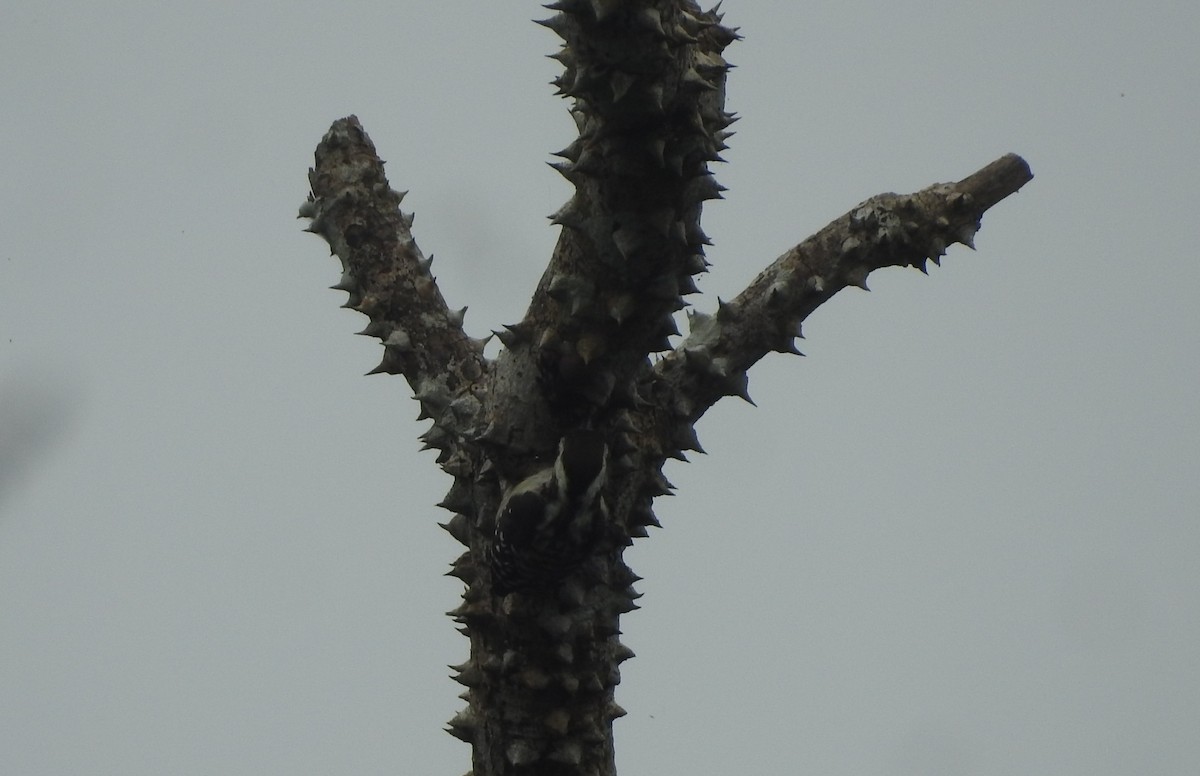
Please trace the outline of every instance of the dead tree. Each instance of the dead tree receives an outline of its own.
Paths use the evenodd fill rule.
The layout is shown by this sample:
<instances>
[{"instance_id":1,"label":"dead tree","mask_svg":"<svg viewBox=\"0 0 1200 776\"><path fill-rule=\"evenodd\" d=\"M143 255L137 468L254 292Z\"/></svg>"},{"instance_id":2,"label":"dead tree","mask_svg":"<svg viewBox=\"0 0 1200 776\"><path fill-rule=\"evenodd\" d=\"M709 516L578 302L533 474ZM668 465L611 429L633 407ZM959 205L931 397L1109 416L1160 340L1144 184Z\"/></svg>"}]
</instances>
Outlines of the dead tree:
<instances>
[{"instance_id":1,"label":"dead tree","mask_svg":"<svg viewBox=\"0 0 1200 776\"><path fill-rule=\"evenodd\" d=\"M720 160L735 117L723 109L727 64L722 51L739 36L690 0L557 0L545 25L565 41L555 58L563 65L557 91L569 100L579 133L552 166L575 187L572 198L551 218L562 234L523 319L494 332L504 347L494 360L484 357L485 342L463 332L464 310L449 309L411 232L412 216L399 210L403 194L391 188L372 143L355 116L336 121L316 149L310 195L300 212L343 263L337 288L350 294L346 306L369 317L363 333L381 339L385 355L374 371L404 376L431 427L421 438L455 482L440 505L453 515L443 526L467 548L449 572L466 583L462 604L450 613L470 642L470 659L454 669L467 706L449 722L449 732L473 746L473 774L615 774L612 721L625 713L613 699L621 662L633 655L618 639L620 615L635 609L637 575L622 560L624 549L657 523L651 504L673 488L661 472L665 460L701 450L693 425L716 402L727 395L750 401L746 371L768 352L794 353L803 320L848 284L865 288L869 273L884 266L926 268L956 242L971 247L983 213L1032 179L1028 165L1016 155L1004 156L958 182L937 184L910 195L882 194L865 201L770 263L739 296L688 314L689 334L678 346L675 314L697 290L694 279L707 268L701 207L722 193L708 166ZM499 505L514 484L552 464L561 439L578 427L601 433L608 450L602 524L564 579L544 588L497 595L489 562Z\"/></svg>"}]
</instances>

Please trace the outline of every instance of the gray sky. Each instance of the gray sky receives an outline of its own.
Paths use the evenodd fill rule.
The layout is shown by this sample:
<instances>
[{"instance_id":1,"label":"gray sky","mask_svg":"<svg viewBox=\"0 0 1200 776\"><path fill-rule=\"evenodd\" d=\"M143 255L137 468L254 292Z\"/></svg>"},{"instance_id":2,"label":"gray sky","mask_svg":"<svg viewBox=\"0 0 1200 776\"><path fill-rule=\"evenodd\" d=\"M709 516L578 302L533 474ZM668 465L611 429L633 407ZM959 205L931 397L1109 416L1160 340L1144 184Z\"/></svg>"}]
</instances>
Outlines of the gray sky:
<instances>
[{"instance_id":1,"label":"gray sky","mask_svg":"<svg viewBox=\"0 0 1200 776\"><path fill-rule=\"evenodd\" d=\"M624 773L1019 774L1193 774L1200 760L1200 565L1199 263L1195 256L1200 5L1174 2L920 3L727 1L727 20L747 37L731 49L730 108L744 115L718 178L732 190L704 215L714 264L694 305L709 311L781 252L868 196L960 178L1009 150L1024 154L1038 177L987 215L974 252L954 247L939 271L884 271L821 308L806 325L805 359L767 358L750 375L757 408L725 401L698 425L708 455L667 468L680 493L658 505L665 528L629 552L646 598L623 625L638 658L624 665L617 758ZM468 645L447 618L461 585L442 575L457 552L434 506L450 482L417 447L416 409L401 378L363 377L381 354L337 291L338 263L295 219L315 145L333 119L356 112L378 145L451 306L466 305L473 336L518 319L556 237L546 218L570 193L544 162L573 138L565 103L552 97L554 35L527 21L544 13L536 3L445 2L8 4L0 28L0 743L0 774L458 774L469 766L469 748L439 730L461 705L445 665L464 660Z\"/></svg>"}]
</instances>

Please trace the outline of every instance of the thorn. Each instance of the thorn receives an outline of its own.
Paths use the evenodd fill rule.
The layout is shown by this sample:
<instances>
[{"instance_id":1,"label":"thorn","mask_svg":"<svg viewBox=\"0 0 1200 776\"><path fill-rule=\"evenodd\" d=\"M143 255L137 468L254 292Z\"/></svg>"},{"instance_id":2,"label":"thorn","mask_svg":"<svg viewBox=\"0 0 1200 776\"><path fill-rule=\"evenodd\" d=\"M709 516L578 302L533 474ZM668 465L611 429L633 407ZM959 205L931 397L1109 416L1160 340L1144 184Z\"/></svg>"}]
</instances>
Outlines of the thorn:
<instances>
[{"instance_id":1,"label":"thorn","mask_svg":"<svg viewBox=\"0 0 1200 776\"><path fill-rule=\"evenodd\" d=\"M546 163L573 185L578 186L582 178L583 173L578 169L575 162L568 161L566 162L548 162Z\"/></svg>"},{"instance_id":2,"label":"thorn","mask_svg":"<svg viewBox=\"0 0 1200 776\"><path fill-rule=\"evenodd\" d=\"M671 32L672 39L680 43L694 43L698 42L698 39L690 34L681 24L677 24L673 28Z\"/></svg>"},{"instance_id":3,"label":"thorn","mask_svg":"<svg viewBox=\"0 0 1200 776\"><path fill-rule=\"evenodd\" d=\"M473 468L471 460L460 450L443 465L443 470L457 478L466 477L472 474Z\"/></svg>"},{"instance_id":4,"label":"thorn","mask_svg":"<svg viewBox=\"0 0 1200 776\"><path fill-rule=\"evenodd\" d=\"M407 332L402 329L397 328L391 333L383 343L385 347L395 348L398 352L405 352L413 350L411 340Z\"/></svg>"},{"instance_id":5,"label":"thorn","mask_svg":"<svg viewBox=\"0 0 1200 776\"><path fill-rule=\"evenodd\" d=\"M751 398L748 391L748 377L747 372L743 370L732 374L725 380L723 387L724 395L737 396L751 405L757 407L756 403Z\"/></svg>"},{"instance_id":6,"label":"thorn","mask_svg":"<svg viewBox=\"0 0 1200 776\"><path fill-rule=\"evenodd\" d=\"M777 352L800 356L806 355L799 350L792 336L784 336L783 344L776 349Z\"/></svg>"},{"instance_id":7,"label":"thorn","mask_svg":"<svg viewBox=\"0 0 1200 776\"><path fill-rule=\"evenodd\" d=\"M610 81L613 98L613 103L620 102L628 93L632 85L636 82L636 78L628 73L619 70L613 72Z\"/></svg>"},{"instance_id":8,"label":"thorn","mask_svg":"<svg viewBox=\"0 0 1200 776\"><path fill-rule=\"evenodd\" d=\"M675 488L659 470L650 475L640 491L644 494L653 497L674 495L671 493Z\"/></svg>"},{"instance_id":9,"label":"thorn","mask_svg":"<svg viewBox=\"0 0 1200 776\"><path fill-rule=\"evenodd\" d=\"M855 286L869 292L870 290L866 282L867 277L869 273L869 269L864 265L851 268L847 273L847 282L851 285Z\"/></svg>"},{"instance_id":10,"label":"thorn","mask_svg":"<svg viewBox=\"0 0 1200 776\"><path fill-rule=\"evenodd\" d=\"M707 272L709 267L709 263L701 252L696 252L689 255L685 260L685 268L688 273L693 275Z\"/></svg>"},{"instance_id":11,"label":"thorn","mask_svg":"<svg viewBox=\"0 0 1200 776\"><path fill-rule=\"evenodd\" d=\"M960 228L957 233L958 241L970 249L975 251L974 237L978 230L978 226L968 224Z\"/></svg>"},{"instance_id":12,"label":"thorn","mask_svg":"<svg viewBox=\"0 0 1200 776\"><path fill-rule=\"evenodd\" d=\"M360 331L355 334L365 336L370 336L382 339L385 338L390 330L388 325L382 322L376 321L371 321Z\"/></svg>"},{"instance_id":13,"label":"thorn","mask_svg":"<svg viewBox=\"0 0 1200 776\"><path fill-rule=\"evenodd\" d=\"M514 766L526 766L536 762L541 759L541 752L528 741L520 739L517 739L508 744L505 750L505 756L510 764Z\"/></svg>"},{"instance_id":14,"label":"thorn","mask_svg":"<svg viewBox=\"0 0 1200 776\"><path fill-rule=\"evenodd\" d=\"M450 403L449 391L440 383L428 377L419 381L414 390L414 397L423 404L427 404L434 410L441 413Z\"/></svg>"},{"instance_id":15,"label":"thorn","mask_svg":"<svg viewBox=\"0 0 1200 776\"><path fill-rule=\"evenodd\" d=\"M453 680L467 687L475 687L479 685L483 682L484 678L482 671L477 667L468 663L458 666L447 666L456 672L452 677Z\"/></svg>"},{"instance_id":16,"label":"thorn","mask_svg":"<svg viewBox=\"0 0 1200 776\"><path fill-rule=\"evenodd\" d=\"M631 525L661 528L661 523L653 513L651 504L648 503L640 507L636 507L631 511L629 519ZM624 582L625 586L629 586L641 578L631 572L627 575L631 577L628 582Z\"/></svg>"},{"instance_id":17,"label":"thorn","mask_svg":"<svg viewBox=\"0 0 1200 776\"><path fill-rule=\"evenodd\" d=\"M697 310L692 310L687 313L687 317L689 328L689 335L693 334L699 330L709 325L713 318L711 315Z\"/></svg>"},{"instance_id":18,"label":"thorn","mask_svg":"<svg viewBox=\"0 0 1200 776\"><path fill-rule=\"evenodd\" d=\"M572 162L578 161L581 152L582 144L581 140L577 139L562 150L554 153L552 155L566 159Z\"/></svg>"},{"instance_id":19,"label":"thorn","mask_svg":"<svg viewBox=\"0 0 1200 776\"><path fill-rule=\"evenodd\" d=\"M567 39L568 30L570 26L570 22L567 17L560 13L547 19L541 20L534 20L534 23L546 27L565 40Z\"/></svg>"},{"instance_id":20,"label":"thorn","mask_svg":"<svg viewBox=\"0 0 1200 776\"><path fill-rule=\"evenodd\" d=\"M583 302L590 298L594 290L590 281L577 276L565 274L559 274L548 284L546 293L553 299L562 304L570 301L574 304Z\"/></svg>"},{"instance_id":21,"label":"thorn","mask_svg":"<svg viewBox=\"0 0 1200 776\"><path fill-rule=\"evenodd\" d=\"M344 271L339 280L336 284L329 287L331 290L344 291L350 293L354 292L359 289L357 282L349 271Z\"/></svg>"},{"instance_id":22,"label":"thorn","mask_svg":"<svg viewBox=\"0 0 1200 776\"><path fill-rule=\"evenodd\" d=\"M460 479L453 484L442 501L435 505L441 508L456 514L461 513L466 514L471 510L473 503L470 486Z\"/></svg>"},{"instance_id":23,"label":"thorn","mask_svg":"<svg viewBox=\"0 0 1200 776\"><path fill-rule=\"evenodd\" d=\"M578 231L582 230L586 222L586 214L581 211L576 202L575 198L572 198L558 210L548 217L552 224L564 226Z\"/></svg>"},{"instance_id":24,"label":"thorn","mask_svg":"<svg viewBox=\"0 0 1200 776\"><path fill-rule=\"evenodd\" d=\"M694 68L688 68L684 73L681 80L683 84L689 85L703 91L714 91L718 88L711 83Z\"/></svg>"},{"instance_id":25,"label":"thorn","mask_svg":"<svg viewBox=\"0 0 1200 776\"><path fill-rule=\"evenodd\" d=\"M623 323L635 309L635 301L633 296L629 294L623 294L610 300L609 299L607 311L610 317L618 324Z\"/></svg>"},{"instance_id":26,"label":"thorn","mask_svg":"<svg viewBox=\"0 0 1200 776\"><path fill-rule=\"evenodd\" d=\"M459 513L452 518L446 523L438 525L448 532L456 541L465 546L469 546L469 518L464 514Z\"/></svg>"},{"instance_id":27,"label":"thorn","mask_svg":"<svg viewBox=\"0 0 1200 776\"><path fill-rule=\"evenodd\" d=\"M427 431L418 437L423 443L421 450L437 449L441 450L445 449L449 446L450 442L449 434L439 426L435 424Z\"/></svg>"},{"instance_id":28,"label":"thorn","mask_svg":"<svg viewBox=\"0 0 1200 776\"><path fill-rule=\"evenodd\" d=\"M607 344L601 336L585 335L579 338L575 344L575 350L585 365L589 365L607 350Z\"/></svg>"},{"instance_id":29,"label":"thorn","mask_svg":"<svg viewBox=\"0 0 1200 776\"><path fill-rule=\"evenodd\" d=\"M475 439L476 442L497 446L506 444L508 438L504 431L494 422L488 425ZM492 463L489 459L488 464Z\"/></svg>"},{"instance_id":30,"label":"thorn","mask_svg":"<svg viewBox=\"0 0 1200 776\"><path fill-rule=\"evenodd\" d=\"M617 249L626 260L630 259L633 254L645 246L646 242L645 236L636 228L625 226L612 231L612 239Z\"/></svg>"},{"instance_id":31,"label":"thorn","mask_svg":"<svg viewBox=\"0 0 1200 776\"><path fill-rule=\"evenodd\" d=\"M619 642L614 645L612 652L613 661L618 663L626 661L636 656L635 652L627 646Z\"/></svg>"},{"instance_id":32,"label":"thorn","mask_svg":"<svg viewBox=\"0 0 1200 776\"><path fill-rule=\"evenodd\" d=\"M620 4L619 0L591 0L591 5L596 21L602 21L610 15L616 8Z\"/></svg>"},{"instance_id":33,"label":"thorn","mask_svg":"<svg viewBox=\"0 0 1200 776\"><path fill-rule=\"evenodd\" d=\"M693 203L698 203L705 200L722 199L722 192L728 189L717 182L711 174L704 174L692 180L687 186L683 195L686 202Z\"/></svg>"},{"instance_id":34,"label":"thorn","mask_svg":"<svg viewBox=\"0 0 1200 776\"><path fill-rule=\"evenodd\" d=\"M678 428L676 434L676 442L682 450L691 450L702 454L706 454L699 441L698 436L694 428L690 424L684 423Z\"/></svg>"},{"instance_id":35,"label":"thorn","mask_svg":"<svg viewBox=\"0 0 1200 776\"><path fill-rule=\"evenodd\" d=\"M525 328L520 324L514 324L512 325L504 325L502 329L493 332L506 348L512 349L524 342L528 339L528 334Z\"/></svg>"},{"instance_id":36,"label":"thorn","mask_svg":"<svg viewBox=\"0 0 1200 776\"><path fill-rule=\"evenodd\" d=\"M377 374L401 374L402 370L397 358L386 351L384 357L381 361L375 368L365 374L365 376L371 376Z\"/></svg>"},{"instance_id":37,"label":"thorn","mask_svg":"<svg viewBox=\"0 0 1200 776\"><path fill-rule=\"evenodd\" d=\"M658 8L647 7L639 10L634 19L639 25L655 33L661 37L665 37L666 34L662 26L661 12Z\"/></svg>"},{"instance_id":38,"label":"thorn","mask_svg":"<svg viewBox=\"0 0 1200 776\"><path fill-rule=\"evenodd\" d=\"M474 742L474 732L478 725L478 721L475 715L469 707L459 712L448 724L446 730L452 735L468 743Z\"/></svg>"},{"instance_id":39,"label":"thorn","mask_svg":"<svg viewBox=\"0 0 1200 776\"><path fill-rule=\"evenodd\" d=\"M673 348L668 338L664 337L661 337L650 344L648 351L654 353L668 351L672 350Z\"/></svg>"}]
</instances>

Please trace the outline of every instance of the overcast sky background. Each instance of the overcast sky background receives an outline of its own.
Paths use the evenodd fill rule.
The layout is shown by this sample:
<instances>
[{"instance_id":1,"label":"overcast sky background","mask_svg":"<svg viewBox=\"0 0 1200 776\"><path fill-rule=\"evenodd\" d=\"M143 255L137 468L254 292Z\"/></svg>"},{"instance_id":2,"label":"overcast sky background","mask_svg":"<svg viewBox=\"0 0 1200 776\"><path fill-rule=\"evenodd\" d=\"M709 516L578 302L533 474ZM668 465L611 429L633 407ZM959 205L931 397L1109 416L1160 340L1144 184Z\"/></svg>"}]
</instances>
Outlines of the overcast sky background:
<instances>
[{"instance_id":1,"label":"overcast sky background","mask_svg":"<svg viewBox=\"0 0 1200 776\"><path fill-rule=\"evenodd\" d=\"M704 213L714 265L693 304L710 311L783 251L867 197L961 178L1010 150L1028 159L1037 178L986 215L975 253L955 246L931 276L891 269L836 297L807 321L806 359L769 356L750 373L757 409L730 399L698 424L708 455L666 469L680 491L657 507L664 527L628 553L646 597L622 627L638 657L623 666L617 761L623 773L1182 775L1200 768L1200 405L1200 263L1196 256L1196 177L1200 169L1200 5L1190 2L726 2L725 13L747 38L730 49L729 108L744 116L718 178L732 190ZM451 306L470 305L465 326L474 337L520 318L557 235L545 218L569 197L568 185L542 163L574 137L566 103L552 96L557 37L528 20L545 14L535 2L8 3L0 17L0 774L460 774L469 767L469 747L439 731L462 704L445 666L466 659L468 645L443 613L456 605L461 583L442 576L458 547L436 524L448 479L418 447L417 409L402 378L362 377L382 355L376 340L352 336L366 320L339 307L338 264L296 218L314 147L334 119L356 112L380 150Z\"/></svg>"}]
</instances>

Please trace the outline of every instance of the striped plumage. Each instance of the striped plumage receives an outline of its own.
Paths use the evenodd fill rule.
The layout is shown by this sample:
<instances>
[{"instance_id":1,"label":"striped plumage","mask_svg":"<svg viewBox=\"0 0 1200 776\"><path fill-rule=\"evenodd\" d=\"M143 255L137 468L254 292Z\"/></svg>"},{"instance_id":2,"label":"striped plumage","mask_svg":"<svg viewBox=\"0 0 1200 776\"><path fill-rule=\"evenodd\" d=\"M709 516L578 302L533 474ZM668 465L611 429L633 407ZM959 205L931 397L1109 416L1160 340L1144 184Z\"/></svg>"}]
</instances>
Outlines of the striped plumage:
<instances>
[{"instance_id":1,"label":"striped plumage","mask_svg":"<svg viewBox=\"0 0 1200 776\"><path fill-rule=\"evenodd\" d=\"M607 450L602 434L593 430L570 431L562 438L554 464L533 474L510 489L501 502L496 521L496 531L489 555L493 591L500 596L512 592L533 592L551 588L561 581L586 558L593 546L604 507L600 493L605 482Z\"/></svg>"}]
</instances>

